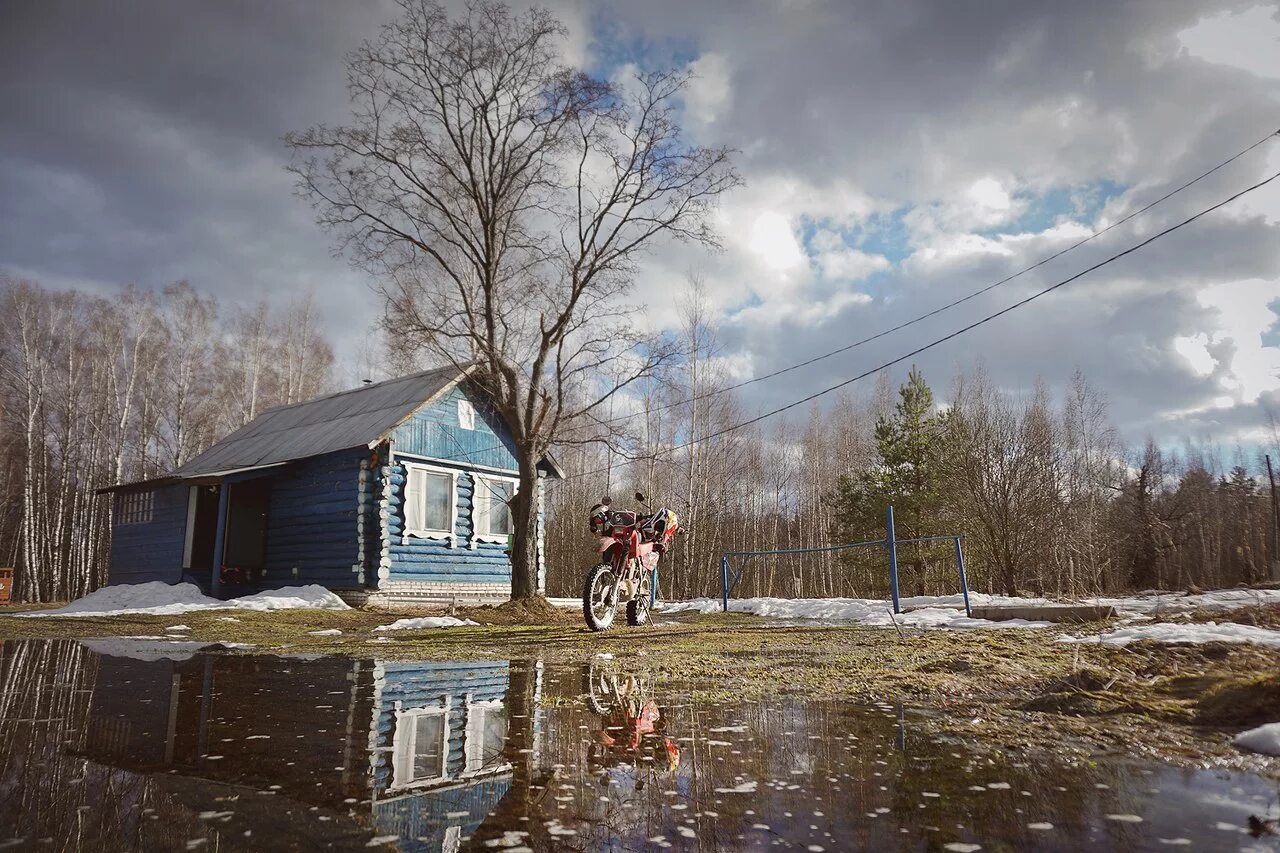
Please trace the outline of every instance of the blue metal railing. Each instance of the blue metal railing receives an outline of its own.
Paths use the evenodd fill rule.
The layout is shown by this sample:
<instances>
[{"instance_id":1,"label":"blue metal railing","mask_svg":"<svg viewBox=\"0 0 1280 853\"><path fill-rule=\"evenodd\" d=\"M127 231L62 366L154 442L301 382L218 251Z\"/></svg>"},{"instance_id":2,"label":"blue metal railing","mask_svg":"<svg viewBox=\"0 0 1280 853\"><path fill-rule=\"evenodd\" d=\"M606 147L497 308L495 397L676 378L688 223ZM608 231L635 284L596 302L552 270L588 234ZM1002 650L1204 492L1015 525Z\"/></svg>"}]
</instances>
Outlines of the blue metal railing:
<instances>
[{"instance_id":1,"label":"blue metal railing","mask_svg":"<svg viewBox=\"0 0 1280 853\"><path fill-rule=\"evenodd\" d=\"M889 505L886 514L887 535L885 539L818 547L781 549L765 551L742 551L724 552L721 559L722 609L727 613L730 589L740 580L747 561L752 557L840 551L868 547L885 547L888 554L892 605L894 614L901 614L897 549L899 544L914 544L948 540L953 541L966 616L971 616L971 607L960 535L941 535L902 539L896 539L893 506ZM731 581L730 575L730 560L733 556L743 558L742 566Z\"/></svg>"}]
</instances>

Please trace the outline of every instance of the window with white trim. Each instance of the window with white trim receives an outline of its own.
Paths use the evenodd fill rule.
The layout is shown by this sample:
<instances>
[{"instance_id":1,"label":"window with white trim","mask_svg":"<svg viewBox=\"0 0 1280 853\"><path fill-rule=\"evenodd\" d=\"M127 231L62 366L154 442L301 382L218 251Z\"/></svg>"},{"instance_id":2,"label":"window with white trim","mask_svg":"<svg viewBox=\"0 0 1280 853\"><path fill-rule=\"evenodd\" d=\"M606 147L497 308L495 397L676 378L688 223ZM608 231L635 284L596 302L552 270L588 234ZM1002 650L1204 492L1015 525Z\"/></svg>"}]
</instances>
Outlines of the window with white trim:
<instances>
[{"instance_id":1,"label":"window with white trim","mask_svg":"<svg viewBox=\"0 0 1280 853\"><path fill-rule=\"evenodd\" d=\"M467 701L467 718L464 745L466 773L473 774L486 770L495 771L506 767L506 763L501 759L508 732L508 723L504 703L500 700Z\"/></svg>"},{"instance_id":2,"label":"window with white trim","mask_svg":"<svg viewBox=\"0 0 1280 853\"><path fill-rule=\"evenodd\" d=\"M475 537L482 541L506 542L513 529L511 502L517 490L518 481L510 478L473 474L475 485L473 501L473 524Z\"/></svg>"},{"instance_id":3,"label":"window with white trim","mask_svg":"<svg viewBox=\"0 0 1280 853\"><path fill-rule=\"evenodd\" d=\"M397 788L443 780L447 778L449 724L447 712L449 701L446 696L441 706L396 712L396 725L393 741L393 787Z\"/></svg>"},{"instance_id":4,"label":"window with white trim","mask_svg":"<svg viewBox=\"0 0 1280 853\"><path fill-rule=\"evenodd\" d=\"M447 539L452 542L454 538L457 507L456 472L410 463L406 463L406 481L404 495L405 535L424 538Z\"/></svg>"},{"instance_id":5,"label":"window with white trim","mask_svg":"<svg viewBox=\"0 0 1280 853\"><path fill-rule=\"evenodd\" d=\"M476 411L472 403L466 400L459 400L457 405L459 424L462 429L471 430L475 430Z\"/></svg>"},{"instance_id":6,"label":"window with white trim","mask_svg":"<svg viewBox=\"0 0 1280 853\"><path fill-rule=\"evenodd\" d=\"M117 496L117 524L131 524L148 523L153 520L153 491L144 491L123 493Z\"/></svg>"}]
</instances>

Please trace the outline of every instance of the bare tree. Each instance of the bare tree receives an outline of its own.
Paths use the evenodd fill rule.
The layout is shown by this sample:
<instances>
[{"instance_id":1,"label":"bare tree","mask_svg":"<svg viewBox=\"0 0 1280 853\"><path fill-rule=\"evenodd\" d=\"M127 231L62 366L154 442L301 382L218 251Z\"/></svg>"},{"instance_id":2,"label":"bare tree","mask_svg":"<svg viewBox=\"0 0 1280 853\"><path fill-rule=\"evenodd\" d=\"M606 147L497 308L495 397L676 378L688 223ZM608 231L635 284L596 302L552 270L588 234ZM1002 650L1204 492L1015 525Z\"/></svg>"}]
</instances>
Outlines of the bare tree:
<instances>
[{"instance_id":1,"label":"bare tree","mask_svg":"<svg viewBox=\"0 0 1280 853\"><path fill-rule=\"evenodd\" d=\"M560 63L558 47L565 30L547 11L535 8L518 16L496 2L474 1L456 22L429 0L401 0L402 16L347 58L353 117L349 127L317 127L289 136L300 188L354 262L384 277L388 331L432 361L467 367L512 430L521 483L514 502L513 598L535 595L536 464L574 421L595 417L619 392L659 369L673 349L644 328L627 300L640 256L662 237L716 246L708 214L718 196L739 183L728 149L693 146L682 138L676 110L689 77L683 72L642 73L620 83L598 80Z\"/></svg>"}]
</instances>

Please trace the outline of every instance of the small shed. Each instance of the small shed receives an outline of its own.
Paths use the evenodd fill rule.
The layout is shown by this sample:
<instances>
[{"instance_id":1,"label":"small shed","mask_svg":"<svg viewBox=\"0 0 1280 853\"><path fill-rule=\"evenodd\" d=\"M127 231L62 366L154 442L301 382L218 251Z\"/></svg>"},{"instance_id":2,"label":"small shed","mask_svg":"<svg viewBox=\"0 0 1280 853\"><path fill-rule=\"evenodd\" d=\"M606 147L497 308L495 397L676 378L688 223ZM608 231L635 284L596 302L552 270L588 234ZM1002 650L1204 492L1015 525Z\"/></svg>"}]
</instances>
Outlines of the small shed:
<instances>
[{"instance_id":1,"label":"small shed","mask_svg":"<svg viewBox=\"0 0 1280 853\"><path fill-rule=\"evenodd\" d=\"M486 601L509 598L512 569L505 549L512 522L508 503L520 484L511 431L463 369L441 368L368 385L305 402L270 409L165 477L106 488L113 498L110 583L193 582L212 595L229 597L282 586L317 583L356 599L373 598L382 603L453 600ZM537 485L539 590L545 588L544 480L564 476L549 456L540 463Z\"/></svg>"}]
</instances>

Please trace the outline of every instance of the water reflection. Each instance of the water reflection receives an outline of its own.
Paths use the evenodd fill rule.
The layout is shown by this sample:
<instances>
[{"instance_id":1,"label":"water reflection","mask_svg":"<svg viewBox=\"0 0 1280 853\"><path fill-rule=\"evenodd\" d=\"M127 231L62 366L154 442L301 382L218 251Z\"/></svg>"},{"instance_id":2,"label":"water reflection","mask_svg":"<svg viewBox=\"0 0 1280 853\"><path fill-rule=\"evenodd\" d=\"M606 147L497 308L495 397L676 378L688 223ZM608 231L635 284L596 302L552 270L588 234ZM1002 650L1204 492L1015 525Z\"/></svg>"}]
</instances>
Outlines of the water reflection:
<instances>
[{"instance_id":1,"label":"water reflection","mask_svg":"<svg viewBox=\"0 0 1280 853\"><path fill-rule=\"evenodd\" d=\"M1120 761L1030 766L987 752L976 754L916 730L921 712L896 704L865 706L784 697L765 702L694 700L716 680L673 686L640 666L598 655L575 667L544 668L538 661L398 662L327 657L310 660L131 649L107 642L94 653L75 643L23 642L0 646L0 844L76 849L284 849L394 847L405 850L516 849L895 849L1109 848L1164 849L1168 843L1276 849L1275 837L1247 835L1249 817L1274 818L1279 812L1275 784L1254 776Z\"/></svg>"}]
</instances>

